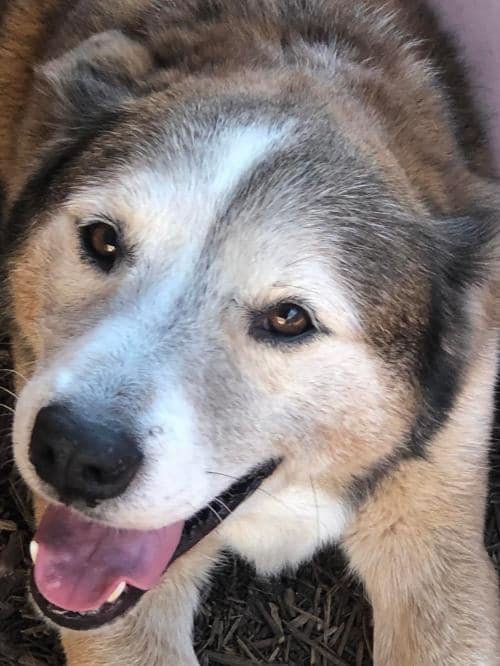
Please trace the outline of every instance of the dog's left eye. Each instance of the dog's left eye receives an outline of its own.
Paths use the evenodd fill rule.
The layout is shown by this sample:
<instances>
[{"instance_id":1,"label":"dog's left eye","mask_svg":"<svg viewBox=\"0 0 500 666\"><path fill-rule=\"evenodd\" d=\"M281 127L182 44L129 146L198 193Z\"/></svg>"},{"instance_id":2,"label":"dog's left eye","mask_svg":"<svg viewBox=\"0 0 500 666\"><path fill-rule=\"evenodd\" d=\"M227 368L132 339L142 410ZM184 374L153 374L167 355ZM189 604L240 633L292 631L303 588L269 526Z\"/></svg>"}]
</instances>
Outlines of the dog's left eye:
<instances>
[{"instance_id":1,"label":"dog's left eye","mask_svg":"<svg viewBox=\"0 0 500 666\"><path fill-rule=\"evenodd\" d=\"M83 247L87 255L103 270L107 272L113 267L120 253L120 245L117 231L112 225L105 222L99 221L82 227L80 231Z\"/></svg>"},{"instance_id":2,"label":"dog's left eye","mask_svg":"<svg viewBox=\"0 0 500 666\"><path fill-rule=\"evenodd\" d=\"M276 339L291 340L299 338L315 330L310 316L306 310L299 305L289 302L276 305L260 317L258 330L253 331L258 334L259 330L262 335Z\"/></svg>"}]
</instances>

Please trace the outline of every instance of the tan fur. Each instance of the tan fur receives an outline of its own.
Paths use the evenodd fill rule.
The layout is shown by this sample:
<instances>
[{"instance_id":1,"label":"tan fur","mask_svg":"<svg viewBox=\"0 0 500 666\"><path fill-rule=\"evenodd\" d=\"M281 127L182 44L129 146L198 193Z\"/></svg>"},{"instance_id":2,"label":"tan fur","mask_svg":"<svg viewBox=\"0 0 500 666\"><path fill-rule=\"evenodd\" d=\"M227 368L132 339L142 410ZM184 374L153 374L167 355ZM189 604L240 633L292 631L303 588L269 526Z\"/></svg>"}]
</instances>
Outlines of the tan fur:
<instances>
[{"instance_id":1,"label":"tan fur","mask_svg":"<svg viewBox=\"0 0 500 666\"><path fill-rule=\"evenodd\" d=\"M467 388L462 395L449 425L434 441L430 461L409 461L382 484L373 500L364 507L353 522L345 541L353 568L362 576L374 607L375 617L375 662L389 666L436 665L463 666L499 663L500 645L499 637L498 590L495 574L483 548L483 529L487 470L484 459L478 456L475 443L481 423L487 434L489 425L487 387L491 381L492 367L486 353L471 371ZM473 421L468 414L470 403L477 404L479 413ZM484 624L484 617L496 618L492 624Z\"/></svg>"},{"instance_id":2,"label":"tan fur","mask_svg":"<svg viewBox=\"0 0 500 666\"><path fill-rule=\"evenodd\" d=\"M0 178L4 183L8 182L8 175L16 160L16 127L30 93L30 87L33 75L32 67L42 47L45 36L44 25L44 18L60 4L57 0L45 0L35 3L25 2L12 4L3 11L2 32L0 76L0 86L2 93L0 120Z\"/></svg>"}]
</instances>

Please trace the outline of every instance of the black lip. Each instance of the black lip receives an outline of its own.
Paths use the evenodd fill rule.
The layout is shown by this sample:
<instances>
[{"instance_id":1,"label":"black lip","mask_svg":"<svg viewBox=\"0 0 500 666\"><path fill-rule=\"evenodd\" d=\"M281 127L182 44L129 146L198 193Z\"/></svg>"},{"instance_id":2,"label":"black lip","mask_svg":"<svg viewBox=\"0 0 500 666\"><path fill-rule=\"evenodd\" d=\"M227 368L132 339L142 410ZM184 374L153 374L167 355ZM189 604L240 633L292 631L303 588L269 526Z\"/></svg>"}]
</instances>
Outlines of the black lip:
<instances>
[{"instance_id":1,"label":"black lip","mask_svg":"<svg viewBox=\"0 0 500 666\"><path fill-rule=\"evenodd\" d=\"M214 529L260 486L262 482L274 472L280 461L269 461L235 482L224 492L186 522L179 544L169 565L193 547ZM76 631L87 631L97 629L120 617L133 608L146 592L129 585L126 590L114 604L106 604L98 611L82 614L61 609L47 601L38 590L34 578L34 573L32 568L29 585L31 594L34 601L44 616L59 626Z\"/></svg>"}]
</instances>

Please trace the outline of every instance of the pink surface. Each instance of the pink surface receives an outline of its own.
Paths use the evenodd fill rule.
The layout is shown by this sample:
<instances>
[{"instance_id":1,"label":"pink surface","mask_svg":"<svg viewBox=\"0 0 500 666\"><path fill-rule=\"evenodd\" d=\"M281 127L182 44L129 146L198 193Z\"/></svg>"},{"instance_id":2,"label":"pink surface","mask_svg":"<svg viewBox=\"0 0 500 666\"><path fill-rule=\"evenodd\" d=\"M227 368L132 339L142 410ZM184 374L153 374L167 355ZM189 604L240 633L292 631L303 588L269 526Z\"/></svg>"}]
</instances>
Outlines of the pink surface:
<instances>
[{"instance_id":1,"label":"pink surface","mask_svg":"<svg viewBox=\"0 0 500 666\"><path fill-rule=\"evenodd\" d=\"M63 506L51 506L46 510L35 537L39 549L34 570L35 581L39 591L46 599L61 608L71 611L83 611L96 610L101 607L120 582L125 581L137 588L147 590L157 584L172 558L181 538L183 523L176 523L158 530L144 531L114 529L86 520L79 514Z\"/></svg>"},{"instance_id":2,"label":"pink surface","mask_svg":"<svg viewBox=\"0 0 500 666\"><path fill-rule=\"evenodd\" d=\"M496 159L497 170L500 174L500 0L427 0L429 4L440 16L444 25L455 35L470 69L473 90L480 107L484 111Z\"/></svg>"}]
</instances>

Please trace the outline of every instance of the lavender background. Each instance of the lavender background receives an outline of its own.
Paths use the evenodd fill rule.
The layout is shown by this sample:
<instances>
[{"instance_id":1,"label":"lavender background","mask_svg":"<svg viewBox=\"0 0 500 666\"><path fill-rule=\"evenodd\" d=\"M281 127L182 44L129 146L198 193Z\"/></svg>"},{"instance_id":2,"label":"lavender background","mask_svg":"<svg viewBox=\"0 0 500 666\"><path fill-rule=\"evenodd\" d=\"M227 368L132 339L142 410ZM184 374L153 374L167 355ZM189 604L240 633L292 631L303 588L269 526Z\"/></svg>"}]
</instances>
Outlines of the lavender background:
<instances>
[{"instance_id":1,"label":"lavender background","mask_svg":"<svg viewBox=\"0 0 500 666\"><path fill-rule=\"evenodd\" d=\"M497 171L500 175L500 0L428 0L428 4L437 12L446 28L456 36L469 70L473 91L480 107L484 112L495 155Z\"/></svg>"}]
</instances>

